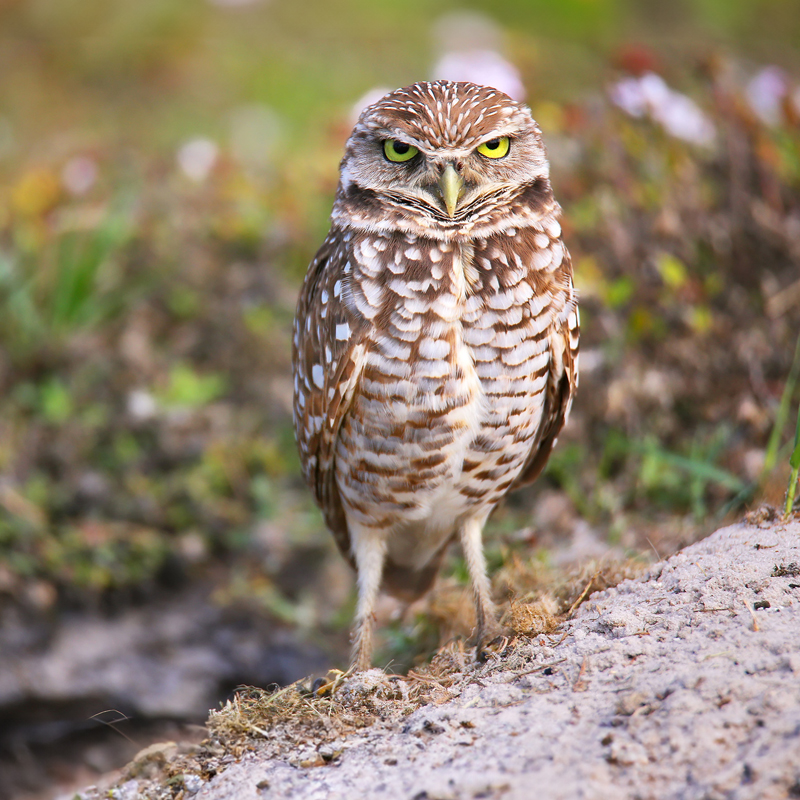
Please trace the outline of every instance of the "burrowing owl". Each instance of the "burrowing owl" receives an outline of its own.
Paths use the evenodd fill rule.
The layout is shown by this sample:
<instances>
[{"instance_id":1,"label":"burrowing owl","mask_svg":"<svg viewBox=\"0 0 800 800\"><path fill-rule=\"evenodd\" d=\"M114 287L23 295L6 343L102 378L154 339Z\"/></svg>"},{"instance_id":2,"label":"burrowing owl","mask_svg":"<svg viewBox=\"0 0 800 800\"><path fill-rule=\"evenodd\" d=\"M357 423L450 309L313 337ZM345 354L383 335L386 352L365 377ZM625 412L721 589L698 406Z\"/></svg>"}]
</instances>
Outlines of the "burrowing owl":
<instances>
[{"instance_id":1,"label":"burrowing owl","mask_svg":"<svg viewBox=\"0 0 800 800\"><path fill-rule=\"evenodd\" d=\"M295 426L304 475L343 554L355 565L358 577L358 602L353 641L353 668L366 670L371 664L373 610L382 581L390 592L408 600L419 596L432 585L448 543L458 534L469 570L476 609L478 647L498 631L482 547L482 529L489 514L509 489L534 480L542 470L568 414L577 383L578 311L569 255L563 243L541 134L528 109L496 90L472 84L437 81L395 90L364 110L347 142L328 235L308 269L297 306L293 345Z\"/></svg>"}]
</instances>

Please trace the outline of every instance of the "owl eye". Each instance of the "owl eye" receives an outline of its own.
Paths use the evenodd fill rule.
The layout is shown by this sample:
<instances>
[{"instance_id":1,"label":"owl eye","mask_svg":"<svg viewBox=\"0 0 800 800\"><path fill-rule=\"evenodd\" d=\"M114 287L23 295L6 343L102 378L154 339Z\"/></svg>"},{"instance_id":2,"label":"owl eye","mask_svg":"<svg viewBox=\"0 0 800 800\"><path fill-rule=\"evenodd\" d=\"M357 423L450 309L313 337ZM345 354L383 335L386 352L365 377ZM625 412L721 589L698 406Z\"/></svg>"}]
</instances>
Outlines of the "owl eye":
<instances>
[{"instance_id":1,"label":"owl eye","mask_svg":"<svg viewBox=\"0 0 800 800\"><path fill-rule=\"evenodd\" d=\"M510 141L509 137L500 137L491 139L478 146L477 152L483 156L494 159L502 158L508 154L510 147Z\"/></svg>"},{"instance_id":2,"label":"owl eye","mask_svg":"<svg viewBox=\"0 0 800 800\"><path fill-rule=\"evenodd\" d=\"M418 154L419 149L407 143L392 139L384 140L383 147L384 155L390 162L403 162L408 161Z\"/></svg>"}]
</instances>

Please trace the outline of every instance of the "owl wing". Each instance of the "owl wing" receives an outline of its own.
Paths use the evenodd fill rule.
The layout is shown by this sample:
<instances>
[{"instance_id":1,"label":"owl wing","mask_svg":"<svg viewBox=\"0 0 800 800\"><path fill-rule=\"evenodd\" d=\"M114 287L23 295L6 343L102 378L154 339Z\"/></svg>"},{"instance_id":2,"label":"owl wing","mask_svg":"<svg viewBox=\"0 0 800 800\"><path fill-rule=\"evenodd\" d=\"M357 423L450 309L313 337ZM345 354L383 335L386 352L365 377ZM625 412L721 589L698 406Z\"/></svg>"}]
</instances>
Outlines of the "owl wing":
<instances>
[{"instance_id":1,"label":"owl wing","mask_svg":"<svg viewBox=\"0 0 800 800\"><path fill-rule=\"evenodd\" d=\"M335 478L334 459L337 438L342 421L350 405L363 364L365 321L346 306L342 299L349 285L349 238L340 228L333 228L311 263L301 290L295 317L293 344L294 398L293 413L303 474L343 555L352 562L347 524Z\"/></svg>"},{"instance_id":2,"label":"owl wing","mask_svg":"<svg viewBox=\"0 0 800 800\"><path fill-rule=\"evenodd\" d=\"M578 357L580 325L576 293L572 282L569 256L565 253L565 260L569 269L569 283L566 303L556 317L549 331L548 340L550 352L550 370L546 387L544 407L539 431L524 466L512 488L517 488L533 482L538 478L545 466L560 432L567 420L578 383Z\"/></svg>"}]
</instances>

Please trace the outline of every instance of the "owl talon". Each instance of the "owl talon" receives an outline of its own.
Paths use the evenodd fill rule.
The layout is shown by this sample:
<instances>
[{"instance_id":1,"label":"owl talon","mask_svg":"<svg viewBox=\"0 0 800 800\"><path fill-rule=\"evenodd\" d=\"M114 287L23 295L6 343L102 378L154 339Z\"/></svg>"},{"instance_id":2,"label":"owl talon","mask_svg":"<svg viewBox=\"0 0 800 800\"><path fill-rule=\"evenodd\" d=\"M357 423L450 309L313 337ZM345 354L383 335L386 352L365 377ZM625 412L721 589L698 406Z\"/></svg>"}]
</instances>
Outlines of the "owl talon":
<instances>
[{"instance_id":1,"label":"owl talon","mask_svg":"<svg viewBox=\"0 0 800 800\"><path fill-rule=\"evenodd\" d=\"M331 669L327 674L325 678L318 678L312 683L311 692L315 697L327 697L332 695L341 684L351 673L348 669L347 673L337 669Z\"/></svg>"},{"instance_id":2,"label":"owl talon","mask_svg":"<svg viewBox=\"0 0 800 800\"><path fill-rule=\"evenodd\" d=\"M476 660L480 663L485 663L491 658L496 658L502 656L508 648L509 638L503 634L499 634L493 638L485 641L483 643L476 646Z\"/></svg>"}]
</instances>

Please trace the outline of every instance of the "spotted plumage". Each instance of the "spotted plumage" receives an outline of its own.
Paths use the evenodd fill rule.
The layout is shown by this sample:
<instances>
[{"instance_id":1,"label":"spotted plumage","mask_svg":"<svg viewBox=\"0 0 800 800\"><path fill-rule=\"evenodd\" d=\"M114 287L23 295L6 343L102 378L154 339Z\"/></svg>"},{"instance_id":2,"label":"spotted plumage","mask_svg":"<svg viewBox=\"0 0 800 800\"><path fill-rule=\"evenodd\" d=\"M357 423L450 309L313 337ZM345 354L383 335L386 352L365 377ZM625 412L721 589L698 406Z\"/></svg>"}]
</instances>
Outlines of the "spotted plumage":
<instances>
[{"instance_id":1,"label":"spotted plumage","mask_svg":"<svg viewBox=\"0 0 800 800\"><path fill-rule=\"evenodd\" d=\"M534 480L540 474L569 412L577 381L578 313L569 255L564 245L540 132L528 110L493 88L439 80L394 91L364 111L346 145L329 233L309 268L298 303L294 334L294 416L303 473L342 552L357 568L359 591L354 640L354 667L364 669L370 665L373 608L381 582L393 593L410 600L430 588L448 542L460 537L470 574L477 611L479 645L497 630L481 542L482 527L494 507L511 488Z\"/></svg>"}]
</instances>

